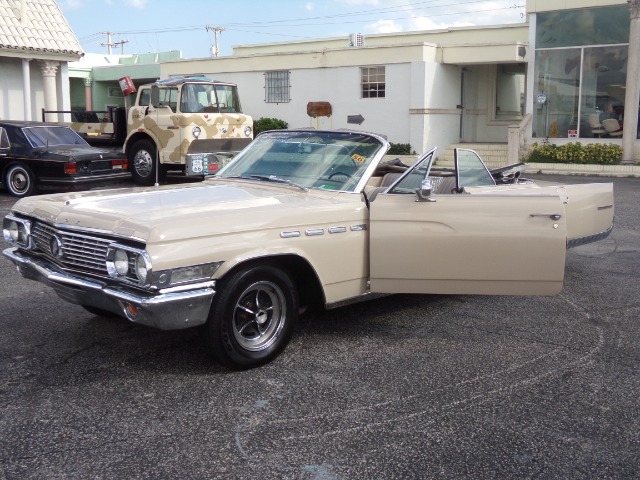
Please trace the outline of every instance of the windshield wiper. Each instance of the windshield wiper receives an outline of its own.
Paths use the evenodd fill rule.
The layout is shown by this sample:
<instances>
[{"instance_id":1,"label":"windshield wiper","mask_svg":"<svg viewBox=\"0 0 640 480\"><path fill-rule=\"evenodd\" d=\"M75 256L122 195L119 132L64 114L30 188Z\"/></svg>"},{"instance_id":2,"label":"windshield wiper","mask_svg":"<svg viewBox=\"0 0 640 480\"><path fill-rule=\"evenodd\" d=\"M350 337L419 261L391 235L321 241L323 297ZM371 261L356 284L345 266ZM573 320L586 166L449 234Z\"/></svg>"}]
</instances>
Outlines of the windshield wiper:
<instances>
[{"instance_id":1,"label":"windshield wiper","mask_svg":"<svg viewBox=\"0 0 640 480\"><path fill-rule=\"evenodd\" d=\"M309 190L308 188L303 185L293 182L287 179L282 178L274 175L249 175L249 178L278 183L282 183L294 186L301 189L305 192Z\"/></svg>"}]
</instances>

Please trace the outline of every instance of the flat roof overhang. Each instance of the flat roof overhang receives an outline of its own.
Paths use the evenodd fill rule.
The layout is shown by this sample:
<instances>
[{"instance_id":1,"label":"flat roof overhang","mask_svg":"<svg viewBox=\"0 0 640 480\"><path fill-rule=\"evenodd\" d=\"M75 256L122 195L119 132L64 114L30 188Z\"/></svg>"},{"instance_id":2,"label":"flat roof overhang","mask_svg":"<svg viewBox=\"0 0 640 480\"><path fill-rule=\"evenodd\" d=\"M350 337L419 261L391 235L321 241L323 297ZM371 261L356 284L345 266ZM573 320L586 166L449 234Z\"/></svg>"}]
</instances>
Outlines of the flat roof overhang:
<instances>
[{"instance_id":1,"label":"flat roof overhang","mask_svg":"<svg viewBox=\"0 0 640 480\"><path fill-rule=\"evenodd\" d=\"M519 63L528 62L528 57L529 51L528 44L520 42L506 44L472 44L440 46L440 63L456 65L487 64L510 63Z\"/></svg>"}]
</instances>

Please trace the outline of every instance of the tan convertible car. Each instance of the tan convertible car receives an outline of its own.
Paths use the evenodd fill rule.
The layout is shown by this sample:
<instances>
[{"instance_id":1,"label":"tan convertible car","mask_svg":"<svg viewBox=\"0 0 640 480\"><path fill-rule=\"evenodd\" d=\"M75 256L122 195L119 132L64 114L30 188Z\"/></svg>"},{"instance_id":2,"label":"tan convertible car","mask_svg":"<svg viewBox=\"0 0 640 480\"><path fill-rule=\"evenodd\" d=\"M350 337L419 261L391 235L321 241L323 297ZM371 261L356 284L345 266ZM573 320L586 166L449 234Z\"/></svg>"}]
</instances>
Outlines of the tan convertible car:
<instances>
[{"instance_id":1,"label":"tan convertible car","mask_svg":"<svg viewBox=\"0 0 640 480\"><path fill-rule=\"evenodd\" d=\"M421 156L413 166L382 160L390 144L379 135L348 131L286 130L263 133L215 176L201 183L48 195L19 200L3 223L4 238L11 246L3 252L23 276L51 286L59 296L97 315L120 315L133 322L163 329L178 329L201 326L216 360L233 368L250 368L271 360L286 346L300 311L314 302L331 308L379 294L402 293L548 295L561 292L567 248L606 237L613 227L613 184L539 185L520 177L521 164L490 172L474 151L457 149L454 170L434 167L435 149Z\"/></svg>"}]
</instances>

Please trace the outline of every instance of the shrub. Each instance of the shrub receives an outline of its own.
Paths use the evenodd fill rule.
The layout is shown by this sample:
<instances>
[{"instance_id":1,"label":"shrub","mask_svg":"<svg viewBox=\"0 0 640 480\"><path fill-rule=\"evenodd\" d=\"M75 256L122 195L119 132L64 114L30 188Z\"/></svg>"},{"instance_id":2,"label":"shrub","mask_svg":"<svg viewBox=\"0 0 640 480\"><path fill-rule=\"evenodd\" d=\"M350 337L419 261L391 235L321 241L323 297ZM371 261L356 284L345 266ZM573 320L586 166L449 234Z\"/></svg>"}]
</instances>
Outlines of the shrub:
<instances>
[{"instance_id":1,"label":"shrub","mask_svg":"<svg viewBox=\"0 0 640 480\"><path fill-rule=\"evenodd\" d=\"M576 143L569 143L562 145L545 144L539 145L535 142L532 146L532 150L525 157L523 161L531 163L560 163L583 164L618 164L622 158L622 149L619 145L613 144L590 144L584 145L578 142Z\"/></svg>"},{"instance_id":2,"label":"shrub","mask_svg":"<svg viewBox=\"0 0 640 480\"><path fill-rule=\"evenodd\" d=\"M406 144L394 143L390 143L390 148L387 154L390 155L410 155L416 152L412 152L411 145L407 143Z\"/></svg>"},{"instance_id":3,"label":"shrub","mask_svg":"<svg viewBox=\"0 0 640 480\"><path fill-rule=\"evenodd\" d=\"M288 128L288 123L282 120L274 118L262 117L254 121L254 136L264 131L271 130L284 129Z\"/></svg>"}]
</instances>

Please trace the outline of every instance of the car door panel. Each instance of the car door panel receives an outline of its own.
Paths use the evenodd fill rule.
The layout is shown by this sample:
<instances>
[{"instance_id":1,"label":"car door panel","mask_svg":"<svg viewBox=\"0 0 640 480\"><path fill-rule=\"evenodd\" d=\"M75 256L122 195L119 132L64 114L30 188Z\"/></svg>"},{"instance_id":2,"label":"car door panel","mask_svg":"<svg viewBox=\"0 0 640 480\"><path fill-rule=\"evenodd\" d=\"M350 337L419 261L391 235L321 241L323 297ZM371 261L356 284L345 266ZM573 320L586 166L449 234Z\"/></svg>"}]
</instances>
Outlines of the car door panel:
<instances>
[{"instance_id":1,"label":"car door panel","mask_svg":"<svg viewBox=\"0 0 640 480\"><path fill-rule=\"evenodd\" d=\"M467 194L434 195L431 202L415 202L415 195L401 194L380 194L371 205L370 240L370 274L372 291L392 293L487 294L549 295L559 293L562 287L566 250L566 223L563 203L558 195L471 195Z\"/></svg>"}]
</instances>

